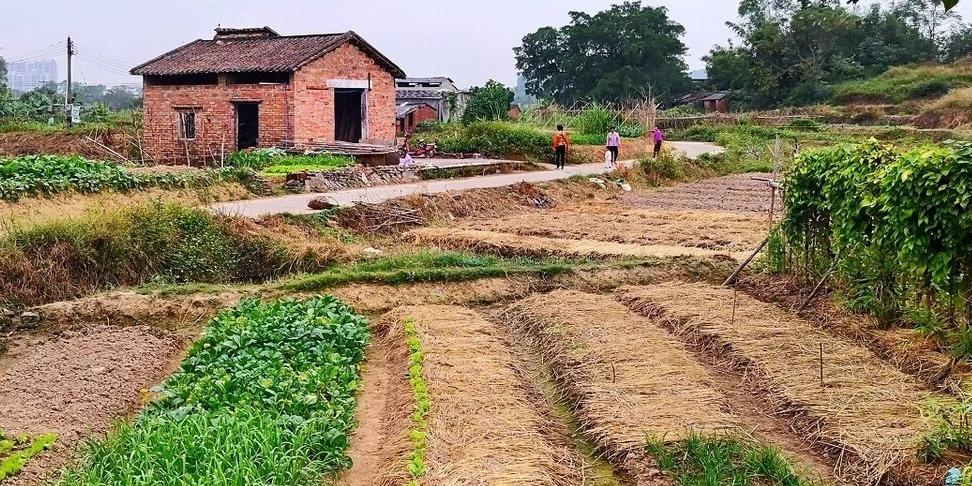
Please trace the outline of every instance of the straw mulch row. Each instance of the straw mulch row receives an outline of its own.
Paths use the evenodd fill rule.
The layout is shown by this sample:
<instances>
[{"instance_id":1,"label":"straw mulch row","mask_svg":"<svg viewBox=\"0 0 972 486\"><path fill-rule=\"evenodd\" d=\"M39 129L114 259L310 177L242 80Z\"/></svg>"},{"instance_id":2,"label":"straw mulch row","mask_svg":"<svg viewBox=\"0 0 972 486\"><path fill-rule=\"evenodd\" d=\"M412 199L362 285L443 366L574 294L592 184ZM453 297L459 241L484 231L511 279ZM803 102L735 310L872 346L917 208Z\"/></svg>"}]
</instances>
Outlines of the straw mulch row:
<instances>
[{"instance_id":1,"label":"straw mulch row","mask_svg":"<svg viewBox=\"0 0 972 486\"><path fill-rule=\"evenodd\" d=\"M616 203L563 205L543 212L527 212L500 218L471 220L463 224L463 228L514 233L519 235L581 240L585 239L644 245L670 245L733 252L752 250L767 235L768 217L764 214L691 211L659 211L619 207Z\"/></svg>"},{"instance_id":2,"label":"straw mulch row","mask_svg":"<svg viewBox=\"0 0 972 486\"><path fill-rule=\"evenodd\" d=\"M734 311L732 289L697 283L668 283L648 287L623 287L617 291L617 297L631 308L662 323L699 349L730 361L744 373L747 382L773 401L779 414L790 419L794 429L808 441L834 457L838 476L862 484L938 484L941 474L934 468L917 464L917 443L929 426L921 416L919 405L934 394L923 389L919 382L886 363L869 350L845 338L837 337L774 305L762 302L738 292ZM823 347L823 386L820 379L820 343Z\"/></svg>"},{"instance_id":3,"label":"straw mulch row","mask_svg":"<svg viewBox=\"0 0 972 486\"><path fill-rule=\"evenodd\" d=\"M962 394L962 382L972 377L972 368L968 362L954 358L932 337L914 328L883 325L874 315L853 313L830 298L821 296L814 299L800 314L814 324L835 334L847 337L865 346L902 371L912 375L928 386L956 395ZM813 283L804 285L789 277L760 273L745 276L737 282L736 287L762 301L776 304L784 308L797 309L805 300L811 291Z\"/></svg>"},{"instance_id":4,"label":"straw mulch row","mask_svg":"<svg viewBox=\"0 0 972 486\"><path fill-rule=\"evenodd\" d=\"M405 348L404 321L409 318L416 325L424 354L423 378L427 383L431 406L428 416L426 474L419 482L424 485L461 484L500 484L573 485L581 483L579 462L565 447L556 445L551 438L555 424L540 411L531 399L529 385L519 370L503 328L490 323L475 311L455 306L434 305L396 308L382 318L382 326L387 327L387 345ZM406 468L401 461L399 470ZM408 359L396 358L406 363Z\"/></svg>"},{"instance_id":5,"label":"straw mulch row","mask_svg":"<svg viewBox=\"0 0 972 486\"><path fill-rule=\"evenodd\" d=\"M686 348L663 329L629 310L610 297L558 289L548 294L536 295L523 300L507 309L506 317L519 335L532 340L552 369L554 377L586 434L590 436L600 450L623 474L639 484L663 484L664 479L652 474L654 460L645 453L646 438L653 436L675 441L685 438L690 431L702 432L729 431L735 428L735 418L726 411L726 398L713 387L711 377Z\"/></svg>"},{"instance_id":6,"label":"straw mulch row","mask_svg":"<svg viewBox=\"0 0 972 486\"><path fill-rule=\"evenodd\" d=\"M545 257L550 256L600 258L627 257L709 257L723 259L739 258L738 254L732 255L727 252L694 247L685 247L669 245L644 245L580 239L559 239L500 232L457 228L435 227L413 229L409 234L417 244L430 245L446 248L484 252L510 257L517 256Z\"/></svg>"}]
</instances>

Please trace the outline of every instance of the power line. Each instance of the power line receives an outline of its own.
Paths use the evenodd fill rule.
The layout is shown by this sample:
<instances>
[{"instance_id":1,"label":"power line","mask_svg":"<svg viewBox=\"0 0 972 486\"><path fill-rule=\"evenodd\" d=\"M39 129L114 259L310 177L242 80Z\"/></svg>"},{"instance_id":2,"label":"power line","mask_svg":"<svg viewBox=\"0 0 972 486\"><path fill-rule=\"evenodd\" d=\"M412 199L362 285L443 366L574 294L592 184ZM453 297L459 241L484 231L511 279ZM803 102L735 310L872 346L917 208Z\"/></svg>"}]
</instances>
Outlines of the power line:
<instances>
[{"instance_id":1,"label":"power line","mask_svg":"<svg viewBox=\"0 0 972 486\"><path fill-rule=\"evenodd\" d=\"M127 69L119 67L112 65L106 64L93 58L83 54L79 54L77 57L82 60L96 67L109 72L113 74L124 75L130 75Z\"/></svg>"},{"instance_id":2,"label":"power line","mask_svg":"<svg viewBox=\"0 0 972 486\"><path fill-rule=\"evenodd\" d=\"M83 46L79 46L81 52L90 56L98 59L108 64L118 65L120 67L124 67L126 70L135 65L134 63L103 54Z\"/></svg>"},{"instance_id":3,"label":"power line","mask_svg":"<svg viewBox=\"0 0 972 486\"><path fill-rule=\"evenodd\" d=\"M3 56L8 59L21 59L30 58L34 57L38 55L43 55L48 52L54 51L55 52L62 48L66 45L66 41L60 41L46 47L40 48L22 53L23 54Z\"/></svg>"},{"instance_id":4,"label":"power line","mask_svg":"<svg viewBox=\"0 0 972 486\"><path fill-rule=\"evenodd\" d=\"M55 56L63 50L65 46L59 46L43 51L37 53L29 56L24 56L16 58L12 58L6 59L8 63L24 62L29 61L35 60L48 59Z\"/></svg>"}]
</instances>

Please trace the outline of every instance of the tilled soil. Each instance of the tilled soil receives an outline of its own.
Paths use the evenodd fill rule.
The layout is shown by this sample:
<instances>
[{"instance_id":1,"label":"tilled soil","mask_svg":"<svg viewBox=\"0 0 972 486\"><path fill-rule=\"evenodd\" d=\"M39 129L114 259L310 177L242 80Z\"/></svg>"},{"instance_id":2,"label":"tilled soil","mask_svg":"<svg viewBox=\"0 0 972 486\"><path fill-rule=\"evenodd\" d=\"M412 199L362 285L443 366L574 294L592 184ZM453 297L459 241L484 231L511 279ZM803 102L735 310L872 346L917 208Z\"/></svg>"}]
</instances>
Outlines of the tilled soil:
<instances>
[{"instance_id":1,"label":"tilled soil","mask_svg":"<svg viewBox=\"0 0 972 486\"><path fill-rule=\"evenodd\" d=\"M735 252L751 250L764 238L768 228L768 217L755 214L706 211L662 211L626 208L613 204L566 204L547 211L534 211L502 218L470 220L459 225L463 228L569 240L592 240L645 245L669 245Z\"/></svg>"},{"instance_id":2,"label":"tilled soil","mask_svg":"<svg viewBox=\"0 0 972 486\"><path fill-rule=\"evenodd\" d=\"M763 173L749 173L702 180L697 182L674 185L649 192L627 193L623 196L623 203L627 206L642 208L669 210L704 210L764 213L768 217L771 189L762 181L753 180L753 178L771 178L773 174ZM779 193L776 197L775 211L780 211L782 205Z\"/></svg>"},{"instance_id":3,"label":"tilled soil","mask_svg":"<svg viewBox=\"0 0 972 486\"><path fill-rule=\"evenodd\" d=\"M86 438L104 433L117 420L135 411L148 396L148 389L162 381L176 366L182 354L183 340L168 332L147 326L136 326L123 328L100 325L79 331L70 331L47 337L28 336L21 339L29 342L13 342L0 363L0 429L12 434L25 433L31 436L54 432L58 437L53 448L31 459L19 475L5 481L4 485L39 484L56 473L70 458L73 450Z\"/></svg>"},{"instance_id":4,"label":"tilled soil","mask_svg":"<svg viewBox=\"0 0 972 486\"><path fill-rule=\"evenodd\" d=\"M497 254L503 256L527 256L536 257L557 256L593 258L597 259L625 257L648 258L707 257L722 260L736 259L740 260L745 257L745 252L732 252L693 247L670 245L643 245L584 239L563 239L470 229L429 227L412 230L408 234L419 244L432 245L450 249L467 250Z\"/></svg>"}]
</instances>

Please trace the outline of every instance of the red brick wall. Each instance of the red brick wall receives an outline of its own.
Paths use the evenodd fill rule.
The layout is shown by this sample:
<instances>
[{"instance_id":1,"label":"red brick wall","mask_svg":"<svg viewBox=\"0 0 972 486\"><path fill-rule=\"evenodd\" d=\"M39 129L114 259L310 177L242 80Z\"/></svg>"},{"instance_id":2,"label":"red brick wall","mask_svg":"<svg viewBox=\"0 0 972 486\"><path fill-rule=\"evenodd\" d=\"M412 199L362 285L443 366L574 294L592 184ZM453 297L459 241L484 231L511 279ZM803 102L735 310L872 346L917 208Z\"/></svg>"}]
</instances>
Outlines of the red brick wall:
<instances>
[{"instance_id":1,"label":"red brick wall","mask_svg":"<svg viewBox=\"0 0 972 486\"><path fill-rule=\"evenodd\" d=\"M439 119L437 110L429 105L422 105L417 109L406 117L404 127L404 132L403 130L398 130L398 135L400 136L404 135L405 130L413 134L419 123L430 120L435 121Z\"/></svg>"},{"instance_id":2,"label":"red brick wall","mask_svg":"<svg viewBox=\"0 0 972 486\"><path fill-rule=\"evenodd\" d=\"M334 140L334 91L327 86L328 79L366 80L371 73L371 91L366 93L368 105L368 132L362 142L394 145L395 141L395 86L393 76L350 42L306 65L295 73L291 84L211 85L172 86L144 84L143 149L148 157L157 163L185 164L187 151L194 164L219 162L221 146L227 155L236 150L237 136L235 101L259 101L259 147L277 146L284 140ZM180 140L179 109L196 110L196 139Z\"/></svg>"},{"instance_id":3,"label":"red brick wall","mask_svg":"<svg viewBox=\"0 0 972 486\"><path fill-rule=\"evenodd\" d=\"M251 85L201 85L171 86L145 84L144 89L143 130L143 148L149 158L158 163L171 164L185 164L187 149L194 164L219 163L221 146L227 156L236 150L237 139L236 113L233 101L259 101L259 147L277 146L291 134L289 111L291 94L289 85L281 84ZM181 140L178 110L192 110L196 112L196 140Z\"/></svg>"},{"instance_id":4,"label":"red brick wall","mask_svg":"<svg viewBox=\"0 0 972 486\"><path fill-rule=\"evenodd\" d=\"M299 141L321 140L334 141L334 91L327 86L327 79L367 80L371 73L371 91L366 93L368 106L368 133L361 142L388 144L394 144L396 128L395 121L395 85L393 75L387 71L354 45L349 43L304 66L295 73L293 78L294 138Z\"/></svg>"}]
</instances>

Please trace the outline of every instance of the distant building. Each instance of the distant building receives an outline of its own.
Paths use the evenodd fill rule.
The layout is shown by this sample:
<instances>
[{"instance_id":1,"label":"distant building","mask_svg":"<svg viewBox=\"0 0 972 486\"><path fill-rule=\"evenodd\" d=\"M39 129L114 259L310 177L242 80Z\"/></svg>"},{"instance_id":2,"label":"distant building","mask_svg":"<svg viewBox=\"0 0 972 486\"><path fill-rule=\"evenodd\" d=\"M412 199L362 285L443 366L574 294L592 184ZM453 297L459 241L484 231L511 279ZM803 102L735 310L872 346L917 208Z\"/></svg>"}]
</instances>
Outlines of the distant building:
<instances>
[{"instance_id":1,"label":"distant building","mask_svg":"<svg viewBox=\"0 0 972 486\"><path fill-rule=\"evenodd\" d=\"M725 113L729 112L729 101L732 93L728 91L716 91L701 99L705 113L709 113L718 112Z\"/></svg>"},{"instance_id":2,"label":"distant building","mask_svg":"<svg viewBox=\"0 0 972 486\"><path fill-rule=\"evenodd\" d=\"M405 102L397 106L396 114L397 132L398 136L404 136L405 132L414 133L416 127L421 123L425 121L435 121L439 120L439 115L435 108L426 103Z\"/></svg>"},{"instance_id":3,"label":"distant building","mask_svg":"<svg viewBox=\"0 0 972 486\"><path fill-rule=\"evenodd\" d=\"M526 93L526 87L527 79L521 74L517 76L517 83L514 90L514 98L513 102L521 106L529 106L537 103L537 98Z\"/></svg>"},{"instance_id":4,"label":"distant building","mask_svg":"<svg viewBox=\"0 0 972 486\"><path fill-rule=\"evenodd\" d=\"M12 62L8 64L7 84L12 90L20 92L28 92L46 85L47 84L57 82L57 62L53 59L45 60Z\"/></svg>"},{"instance_id":5,"label":"distant building","mask_svg":"<svg viewBox=\"0 0 972 486\"><path fill-rule=\"evenodd\" d=\"M439 121L452 121L461 117L468 100L468 92L460 90L449 77L417 77L415 78L404 78L396 80L396 105L401 106L407 104L415 105L427 104L436 111Z\"/></svg>"},{"instance_id":6,"label":"distant building","mask_svg":"<svg viewBox=\"0 0 972 486\"><path fill-rule=\"evenodd\" d=\"M721 112L728 112L730 107L729 102L732 95L732 91L696 91L676 99L672 104L673 107L684 106L693 106L706 113Z\"/></svg>"}]
</instances>

